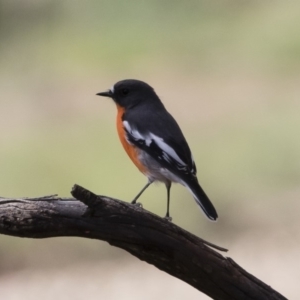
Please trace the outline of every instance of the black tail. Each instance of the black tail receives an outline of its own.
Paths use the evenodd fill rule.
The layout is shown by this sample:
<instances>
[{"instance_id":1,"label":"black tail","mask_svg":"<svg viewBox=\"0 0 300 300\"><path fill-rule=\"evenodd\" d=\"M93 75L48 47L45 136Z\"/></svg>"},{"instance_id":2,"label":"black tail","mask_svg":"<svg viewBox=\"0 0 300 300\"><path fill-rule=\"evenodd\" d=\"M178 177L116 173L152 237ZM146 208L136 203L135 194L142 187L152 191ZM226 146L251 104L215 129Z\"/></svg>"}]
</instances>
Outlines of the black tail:
<instances>
[{"instance_id":1,"label":"black tail","mask_svg":"<svg viewBox=\"0 0 300 300\"><path fill-rule=\"evenodd\" d=\"M185 182L186 187L188 188L193 195L197 203L201 208L209 219L213 221L216 221L218 217L216 210L206 194L205 193L197 181L198 180L193 180L188 183Z\"/></svg>"}]
</instances>

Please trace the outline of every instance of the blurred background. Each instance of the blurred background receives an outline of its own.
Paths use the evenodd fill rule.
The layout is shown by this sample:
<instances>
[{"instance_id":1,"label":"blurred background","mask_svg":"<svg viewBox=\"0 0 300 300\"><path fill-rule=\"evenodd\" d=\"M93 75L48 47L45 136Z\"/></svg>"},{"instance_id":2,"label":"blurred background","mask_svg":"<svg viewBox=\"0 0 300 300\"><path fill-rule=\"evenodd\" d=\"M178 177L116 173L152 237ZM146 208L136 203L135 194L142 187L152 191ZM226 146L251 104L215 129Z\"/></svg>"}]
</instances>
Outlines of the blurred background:
<instances>
[{"instance_id":1,"label":"blurred background","mask_svg":"<svg viewBox=\"0 0 300 300\"><path fill-rule=\"evenodd\" d=\"M174 223L203 238L229 249L228 255L248 271L290 299L295 299L299 296L300 254L299 212L300 183L300 2L223 0L217 2L205 0L175 1L94 0L82 1L0 0L0 197L32 197L53 194L69 197L72 184L77 183L99 194L107 195L128 201L132 199L147 180L132 164L121 147L115 129L116 108L111 100L95 96L96 92L104 91L120 80L128 78L140 79L152 85L167 107L180 124L193 152L197 164L199 181L218 210L219 222L213 223L206 219L187 190L181 186L174 186L172 190L171 213ZM129 255L102 242L77 238L55 238L40 240L15 238L0 235L0 283L1 299L111 299L209 299L190 286ZM150 187L141 198L144 208L164 217L166 207L166 193L163 184Z\"/></svg>"}]
</instances>

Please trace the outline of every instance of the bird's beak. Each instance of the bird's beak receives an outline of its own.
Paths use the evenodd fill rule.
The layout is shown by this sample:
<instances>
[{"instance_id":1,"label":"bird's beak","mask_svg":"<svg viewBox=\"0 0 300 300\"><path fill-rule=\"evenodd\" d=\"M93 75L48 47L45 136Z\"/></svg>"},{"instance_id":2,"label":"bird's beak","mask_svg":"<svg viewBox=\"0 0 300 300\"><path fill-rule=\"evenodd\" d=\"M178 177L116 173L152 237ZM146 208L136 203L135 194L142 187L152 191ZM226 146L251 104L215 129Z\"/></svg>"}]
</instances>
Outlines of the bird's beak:
<instances>
[{"instance_id":1,"label":"bird's beak","mask_svg":"<svg viewBox=\"0 0 300 300\"><path fill-rule=\"evenodd\" d=\"M111 98L113 94L111 90L109 90L107 91L98 93L95 95L106 97L110 97Z\"/></svg>"}]
</instances>

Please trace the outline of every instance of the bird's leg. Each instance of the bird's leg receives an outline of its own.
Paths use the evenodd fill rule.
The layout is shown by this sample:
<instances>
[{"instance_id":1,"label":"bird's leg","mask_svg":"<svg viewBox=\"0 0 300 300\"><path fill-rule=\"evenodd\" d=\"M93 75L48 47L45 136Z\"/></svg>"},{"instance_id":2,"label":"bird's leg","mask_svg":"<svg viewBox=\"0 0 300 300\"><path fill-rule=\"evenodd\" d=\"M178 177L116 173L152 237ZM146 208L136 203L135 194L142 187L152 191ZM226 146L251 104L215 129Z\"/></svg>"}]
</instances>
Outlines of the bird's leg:
<instances>
[{"instance_id":1,"label":"bird's leg","mask_svg":"<svg viewBox=\"0 0 300 300\"><path fill-rule=\"evenodd\" d=\"M170 194L171 182L168 182L164 185L166 185L167 191L167 212L165 218L166 220L171 221L172 221L172 216L171 218L169 213L170 201Z\"/></svg>"},{"instance_id":2,"label":"bird's leg","mask_svg":"<svg viewBox=\"0 0 300 300\"><path fill-rule=\"evenodd\" d=\"M132 201L131 203L133 204L137 204L136 203L138 199L142 194L153 182L154 181L149 179L148 182L143 188L136 196ZM139 204L140 206L142 205L140 204Z\"/></svg>"}]
</instances>

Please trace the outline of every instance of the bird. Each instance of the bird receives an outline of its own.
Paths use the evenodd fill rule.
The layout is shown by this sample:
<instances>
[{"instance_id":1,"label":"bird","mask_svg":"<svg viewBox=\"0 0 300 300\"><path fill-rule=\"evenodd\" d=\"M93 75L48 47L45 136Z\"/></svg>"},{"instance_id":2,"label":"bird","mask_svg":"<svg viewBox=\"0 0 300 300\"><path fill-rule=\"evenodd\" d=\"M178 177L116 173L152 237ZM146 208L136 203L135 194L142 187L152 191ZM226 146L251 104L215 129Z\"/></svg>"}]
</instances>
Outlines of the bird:
<instances>
[{"instance_id":1,"label":"bird","mask_svg":"<svg viewBox=\"0 0 300 300\"><path fill-rule=\"evenodd\" d=\"M126 152L139 171L147 177L147 183L130 203L137 204L138 199L149 186L154 182L161 182L165 184L167 192L167 210L165 218L171 222L170 209L170 191L172 183L179 183L187 188L193 196L196 202L210 220L216 221L218 217L216 210L206 194L198 182L196 165L187 142L177 122L167 110L162 102L152 87L145 82L134 79L127 79L116 82L110 89L96 94L96 95L110 98L116 103L117 113L116 125L119 138Z\"/></svg>"}]
</instances>

